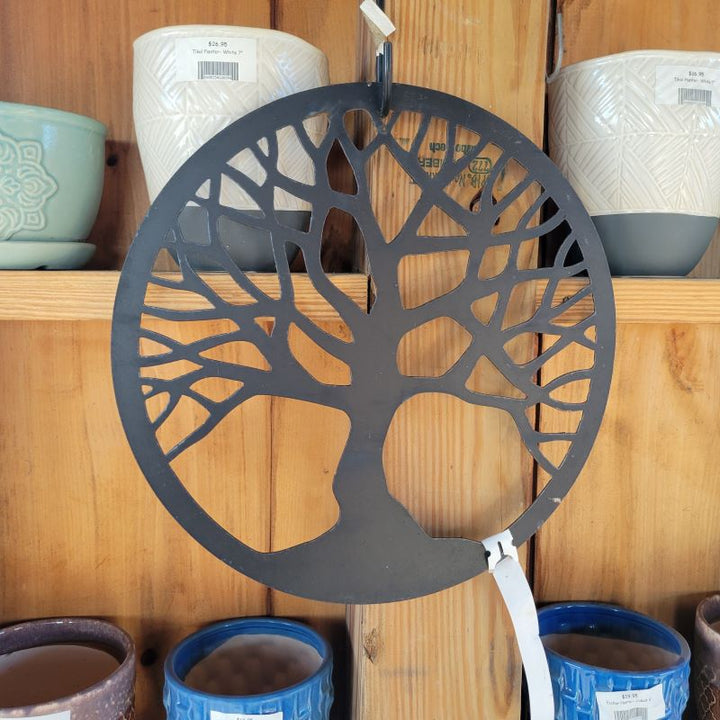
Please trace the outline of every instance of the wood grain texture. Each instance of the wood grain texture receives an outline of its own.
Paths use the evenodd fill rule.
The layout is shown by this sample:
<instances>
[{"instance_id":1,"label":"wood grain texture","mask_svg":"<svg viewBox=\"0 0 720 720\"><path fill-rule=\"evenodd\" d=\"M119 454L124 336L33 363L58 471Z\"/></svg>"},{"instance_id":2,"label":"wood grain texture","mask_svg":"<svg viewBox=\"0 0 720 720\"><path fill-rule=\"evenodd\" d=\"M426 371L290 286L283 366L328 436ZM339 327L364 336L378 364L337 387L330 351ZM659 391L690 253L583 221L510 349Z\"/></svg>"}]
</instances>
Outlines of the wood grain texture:
<instances>
[{"instance_id":1,"label":"wood grain texture","mask_svg":"<svg viewBox=\"0 0 720 720\"><path fill-rule=\"evenodd\" d=\"M643 49L686 50L720 52L720 36L717 31L718 7L715 0L696 0L690 4L682 0L636 0L630 3L625 0L558 0L558 10L563 16L563 66L584 60L619 52ZM720 232L716 232L713 242L690 277L720 278Z\"/></svg>"},{"instance_id":2,"label":"wood grain texture","mask_svg":"<svg viewBox=\"0 0 720 720\"><path fill-rule=\"evenodd\" d=\"M661 324L684 323L699 324L720 322L720 282L712 279L662 278L613 278L612 282L616 313L616 321L620 323ZM582 319L591 308L592 299L579 302L563 316L563 323L574 324ZM563 297L571 296L587 283L581 279L572 279L563 282ZM540 302L547 283L540 282L536 283L536 305Z\"/></svg>"},{"instance_id":3,"label":"wood grain texture","mask_svg":"<svg viewBox=\"0 0 720 720\"><path fill-rule=\"evenodd\" d=\"M299 35L318 47L328 56L330 69L330 80L331 84L353 82L359 79L360 56L357 41L360 20L358 7L359 3L354 0L335 0L328 2L321 0L308 0L304 2L296 2L292 0L274 0L274 25L276 29Z\"/></svg>"},{"instance_id":4,"label":"wood grain texture","mask_svg":"<svg viewBox=\"0 0 720 720\"><path fill-rule=\"evenodd\" d=\"M83 323L43 322L30 323L0 322L3 357L0 387L4 400L0 414L3 441L0 474L0 545L3 549L0 565L0 602L3 624L26 618L65 615L89 615L105 617L125 628L135 639L139 656L157 659L149 665L138 664L137 707L139 719L162 718L163 657L178 640L205 623L232 616L263 614L266 608L266 589L225 566L198 545L170 517L152 493L132 457L117 415L109 372L110 325L96 320ZM260 503L234 504L247 533L266 539L268 508ZM237 461L237 445L227 444L204 456L205 470L220 473ZM259 422L246 440L251 446L261 446L270 426ZM259 453L255 471L264 470L269 488L270 466Z\"/></svg>"},{"instance_id":5,"label":"wood grain texture","mask_svg":"<svg viewBox=\"0 0 720 720\"><path fill-rule=\"evenodd\" d=\"M720 277L720 230L716 230L710 245L698 264L688 276L692 278L716 278Z\"/></svg>"},{"instance_id":6,"label":"wood grain texture","mask_svg":"<svg viewBox=\"0 0 720 720\"><path fill-rule=\"evenodd\" d=\"M119 279L119 272L91 271L51 272L23 271L0 271L0 320L98 320L111 318ZM319 295L304 274L292 274L296 300L301 311L320 321L336 319L336 311ZM360 306L365 307L367 293L367 277L357 274L331 275L331 280ZM272 295L278 287L277 277L269 274L251 274L254 283L262 290ZM225 274L207 275L211 285L226 294L238 289ZM154 286L149 296L153 302L161 302L172 294L158 286ZM179 301L178 309L188 309L194 307L192 298ZM174 301L178 301L178 293L172 293ZM160 274L172 277L172 273Z\"/></svg>"},{"instance_id":7,"label":"wood grain texture","mask_svg":"<svg viewBox=\"0 0 720 720\"><path fill-rule=\"evenodd\" d=\"M70 272L0 271L0 320L92 320L111 319L119 273L86 271ZM613 288L618 322L655 324L682 323L715 323L720 321L720 282L710 279L660 278L613 278ZM296 297L299 307L319 321L332 321L335 317L334 311L316 294L305 274L293 274ZM450 266L446 267L444 276L437 275L431 263L413 268L423 281L408 285L407 292L425 292L431 297L438 297L453 272ZM366 302L368 282L364 276L357 274L331 275L334 284L361 306ZM272 292L277 286L277 280L271 275L256 274L253 279L263 291ZM568 323L577 322L587 306L579 302L574 313L570 310L566 317ZM214 282L219 289L229 290L234 285L225 277L219 276ZM583 284L584 280L576 280L565 284L568 294ZM535 302L539 304L545 285L539 282L535 288ZM161 288L153 294L156 299L165 297Z\"/></svg>"},{"instance_id":8,"label":"wood grain texture","mask_svg":"<svg viewBox=\"0 0 720 720\"><path fill-rule=\"evenodd\" d=\"M386 11L398 29L392 37L394 56L394 78L397 82L420 85L457 95L483 107L511 123L537 144L541 144L543 132L544 82L547 29L547 4L531 0L479 3L474 0L456 0L440 7L436 4L409 0L394 0L386 4Z\"/></svg>"},{"instance_id":9,"label":"wood grain texture","mask_svg":"<svg viewBox=\"0 0 720 720\"><path fill-rule=\"evenodd\" d=\"M720 51L720 43L715 26L711 19L717 16L717 6L714 0L699 0L689 4L680 0L667 0L626 2L622 0L559 0L557 10L563 14L564 36L564 65L608 54L639 49L654 49L712 51Z\"/></svg>"},{"instance_id":10,"label":"wood grain texture","mask_svg":"<svg viewBox=\"0 0 720 720\"><path fill-rule=\"evenodd\" d=\"M430 720L437 717L495 719L519 717L520 668L511 627L491 578L483 576L432 596L405 602L349 608L349 619L354 652L354 717L363 720L397 717ZM385 442L384 463L389 488L428 532L435 535L458 535L480 538L499 531L527 505L532 485L532 470L510 421L485 408L471 408L447 396L430 395L409 400L396 414ZM461 0L439 4L412 0L387 1L385 9L399 30L393 36L394 80L452 93L485 107L513 124L539 143L542 138L547 10L545 2L479 3ZM369 169L376 214L388 240L400 229L416 199L416 190L388 155L375 158ZM401 297L411 307L441 294L466 272L462 259L452 252L402 263L398 273ZM450 322L409 339L399 349L399 366L415 374L438 375L455 359L459 338ZM443 123L432 121L421 152L432 161L436 155L428 143L446 141ZM438 215L427 219L423 234L453 234L447 220ZM393 134L413 139L419 120L411 115L399 119ZM523 263L534 262L530 247ZM518 303L533 305L531 294Z\"/></svg>"},{"instance_id":11,"label":"wood grain texture","mask_svg":"<svg viewBox=\"0 0 720 720\"><path fill-rule=\"evenodd\" d=\"M163 661L170 649L183 637L207 623L231 617L272 613L291 615L318 627L335 645L342 680L347 643L343 607L269 594L268 589L224 565L201 547L169 516L148 486L131 453L118 417L110 374L110 325L105 309L103 320L64 321L56 319L0 320L0 336L5 358L0 372L2 455L0 470L0 600L2 624L33 617L65 615L98 615L120 624L135 638L138 654L137 715L140 720L162 719ZM342 424L317 408L299 408L288 402L259 396L238 407L208 436L174 460L172 467L206 511L241 540L261 551L299 542L333 523L332 470L343 441ZM110 273L47 273L41 277L57 278L72 298L72 286L84 300L104 293L103 308L111 305L118 276ZM213 334L214 324L165 323L161 332L181 342ZM195 411L190 407L172 416L161 429L170 444L186 435ZM330 361L307 354L306 366L315 373L338 373ZM343 327L306 309L310 316L330 332L341 333ZM226 346L227 361L250 351Z\"/></svg>"},{"instance_id":12,"label":"wood grain texture","mask_svg":"<svg viewBox=\"0 0 720 720\"><path fill-rule=\"evenodd\" d=\"M585 599L620 603L674 625L691 638L693 613L698 601L719 588L718 549L720 542L720 495L718 491L715 453L720 441L717 419L717 404L720 393L716 361L720 353L720 323L708 324L644 324L621 322L618 326L615 366L608 407L593 451L574 488L558 510L539 533L536 548L535 594L538 602ZM543 432L567 430L557 416L540 419ZM578 360L568 355L568 369Z\"/></svg>"}]
</instances>

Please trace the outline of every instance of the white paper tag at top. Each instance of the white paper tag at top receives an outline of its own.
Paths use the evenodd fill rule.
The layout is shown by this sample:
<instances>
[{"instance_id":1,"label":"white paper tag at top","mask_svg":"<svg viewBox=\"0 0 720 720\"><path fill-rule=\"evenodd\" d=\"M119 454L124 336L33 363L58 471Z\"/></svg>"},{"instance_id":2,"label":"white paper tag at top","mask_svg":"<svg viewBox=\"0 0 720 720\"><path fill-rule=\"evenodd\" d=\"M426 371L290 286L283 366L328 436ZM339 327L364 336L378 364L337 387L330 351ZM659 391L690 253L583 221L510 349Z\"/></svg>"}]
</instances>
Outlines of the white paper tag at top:
<instances>
[{"instance_id":1,"label":"white paper tag at top","mask_svg":"<svg viewBox=\"0 0 720 720\"><path fill-rule=\"evenodd\" d=\"M694 66L658 66L656 70L655 83L655 104L660 105L699 105L709 107L720 107L720 69Z\"/></svg>"},{"instance_id":2,"label":"white paper tag at top","mask_svg":"<svg viewBox=\"0 0 720 720\"><path fill-rule=\"evenodd\" d=\"M176 81L193 81L226 80L257 83L257 38L207 37L197 37L195 38L179 38L175 40Z\"/></svg>"},{"instance_id":3,"label":"white paper tag at top","mask_svg":"<svg viewBox=\"0 0 720 720\"><path fill-rule=\"evenodd\" d=\"M283 712L281 711L275 712L271 714L256 714L234 713L227 713L211 710L210 715L210 720L283 720Z\"/></svg>"},{"instance_id":4,"label":"white paper tag at top","mask_svg":"<svg viewBox=\"0 0 720 720\"><path fill-rule=\"evenodd\" d=\"M33 718L35 720L71 720L71 711L69 710L55 713L40 715L34 715ZM0 715L0 720L15 720L6 716Z\"/></svg>"},{"instance_id":5,"label":"white paper tag at top","mask_svg":"<svg viewBox=\"0 0 720 720\"><path fill-rule=\"evenodd\" d=\"M643 690L635 690L611 692L596 692L596 700L598 711L598 720L660 720L666 716L666 708L663 696L662 685L659 684L651 688Z\"/></svg>"},{"instance_id":6,"label":"white paper tag at top","mask_svg":"<svg viewBox=\"0 0 720 720\"><path fill-rule=\"evenodd\" d=\"M364 18L376 46L376 53L381 53L384 42L388 40L389 35L395 32L396 28L390 19L376 3L375 0L364 0L360 6L360 10Z\"/></svg>"}]
</instances>

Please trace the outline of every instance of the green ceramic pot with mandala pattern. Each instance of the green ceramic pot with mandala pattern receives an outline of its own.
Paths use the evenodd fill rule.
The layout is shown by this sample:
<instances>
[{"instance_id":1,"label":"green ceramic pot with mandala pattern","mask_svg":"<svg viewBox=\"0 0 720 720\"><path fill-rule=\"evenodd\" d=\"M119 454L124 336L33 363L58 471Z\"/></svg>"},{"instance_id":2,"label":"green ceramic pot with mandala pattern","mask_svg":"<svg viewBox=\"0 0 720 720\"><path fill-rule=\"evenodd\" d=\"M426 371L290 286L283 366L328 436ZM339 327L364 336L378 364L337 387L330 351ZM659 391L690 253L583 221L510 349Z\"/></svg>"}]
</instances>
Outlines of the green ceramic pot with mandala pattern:
<instances>
[{"instance_id":1,"label":"green ceramic pot with mandala pattern","mask_svg":"<svg viewBox=\"0 0 720 720\"><path fill-rule=\"evenodd\" d=\"M50 108L0 102L0 241L14 240L31 241L81 241L87 238L97 215L103 190L106 126L91 118Z\"/></svg>"}]
</instances>

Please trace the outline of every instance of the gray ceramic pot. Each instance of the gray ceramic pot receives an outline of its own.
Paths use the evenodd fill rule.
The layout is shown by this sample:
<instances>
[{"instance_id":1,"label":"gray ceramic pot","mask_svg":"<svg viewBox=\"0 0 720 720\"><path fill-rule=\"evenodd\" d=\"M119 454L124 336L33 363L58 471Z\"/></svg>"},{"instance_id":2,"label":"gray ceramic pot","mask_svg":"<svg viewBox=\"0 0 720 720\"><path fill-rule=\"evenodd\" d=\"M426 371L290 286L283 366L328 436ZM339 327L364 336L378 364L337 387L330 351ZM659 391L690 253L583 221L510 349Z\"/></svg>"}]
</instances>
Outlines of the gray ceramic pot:
<instances>
[{"instance_id":1,"label":"gray ceramic pot","mask_svg":"<svg viewBox=\"0 0 720 720\"><path fill-rule=\"evenodd\" d=\"M688 274L699 262L709 246L718 225L717 217L705 217L676 213L631 213L627 214L611 214L592 217L603 245L612 275L624 276L683 276Z\"/></svg>"},{"instance_id":2,"label":"gray ceramic pot","mask_svg":"<svg viewBox=\"0 0 720 720\"><path fill-rule=\"evenodd\" d=\"M693 679L693 692L695 699L698 720L720 720L720 594L705 599L698 606L696 612L692 669Z\"/></svg>"},{"instance_id":3,"label":"gray ceramic pot","mask_svg":"<svg viewBox=\"0 0 720 720\"><path fill-rule=\"evenodd\" d=\"M84 645L111 655L118 663L110 673L82 690L54 699L21 706L0 707L0 717L7 718L53 717L59 720L130 720L134 715L135 657L133 642L127 633L110 623L98 619L72 617L34 620L0 629L0 656L19 651L51 645ZM110 665L116 664L109 658Z\"/></svg>"}]
</instances>

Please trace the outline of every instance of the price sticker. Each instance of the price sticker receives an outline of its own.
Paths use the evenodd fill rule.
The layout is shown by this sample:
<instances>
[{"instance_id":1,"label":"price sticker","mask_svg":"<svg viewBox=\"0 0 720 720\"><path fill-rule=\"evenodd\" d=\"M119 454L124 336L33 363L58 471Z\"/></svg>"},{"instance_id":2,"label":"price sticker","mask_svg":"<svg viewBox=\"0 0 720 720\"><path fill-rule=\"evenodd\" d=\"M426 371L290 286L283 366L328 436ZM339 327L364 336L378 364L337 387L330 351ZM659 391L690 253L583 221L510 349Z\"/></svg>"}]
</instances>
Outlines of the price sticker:
<instances>
[{"instance_id":1,"label":"price sticker","mask_svg":"<svg viewBox=\"0 0 720 720\"><path fill-rule=\"evenodd\" d=\"M196 38L180 38L175 40L176 81L194 81L225 80L257 83L257 40L253 38L211 37L200 37Z\"/></svg>"},{"instance_id":2,"label":"price sticker","mask_svg":"<svg viewBox=\"0 0 720 720\"><path fill-rule=\"evenodd\" d=\"M234 713L227 713L211 710L210 715L210 720L283 720L283 712L281 711L268 714L256 714Z\"/></svg>"},{"instance_id":3,"label":"price sticker","mask_svg":"<svg viewBox=\"0 0 720 720\"><path fill-rule=\"evenodd\" d=\"M655 89L655 104L660 105L699 105L707 107L720 107L720 69L688 66L660 66L656 68Z\"/></svg>"},{"instance_id":4,"label":"price sticker","mask_svg":"<svg viewBox=\"0 0 720 720\"><path fill-rule=\"evenodd\" d=\"M666 708L660 684L648 689L639 690L608 692L596 692L596 700L598 711L598 720L660 720L666 716Z\"/></svg>"}]
</instances>

